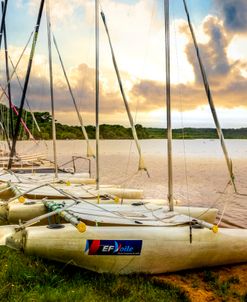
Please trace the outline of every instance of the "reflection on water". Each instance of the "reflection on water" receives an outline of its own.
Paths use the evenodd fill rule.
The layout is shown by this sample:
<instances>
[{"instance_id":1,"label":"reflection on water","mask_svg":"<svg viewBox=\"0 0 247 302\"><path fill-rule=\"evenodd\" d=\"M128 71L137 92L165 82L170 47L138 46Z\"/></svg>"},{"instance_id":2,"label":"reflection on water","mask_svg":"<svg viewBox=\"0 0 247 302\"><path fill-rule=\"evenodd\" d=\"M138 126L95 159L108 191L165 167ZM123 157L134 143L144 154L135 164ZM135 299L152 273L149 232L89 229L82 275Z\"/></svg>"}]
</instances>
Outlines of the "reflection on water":
<instances>
[{"instance_id":1,"label":"reflection on water","mask_svg":"<svg viewBox=\"0 0 247 302\"><path fill-rule=\"evenodd\" d=\"M238 195L234 194L231 186L226 186L229 180L228 173L221 148L218 140L173 140L174 195L179 204L206 206L214 206L220 209L220 213L225 212L221 223L228 226L233 225L247 227L247 197L244 195ZM146 197L153 198L166 198L167 192L166 140L141 140L143 154L151 177L149 179L144 171L137 172L138 164L137 152L133 141L128 140L100 141L100 179L102 183L120 184L124 186L139 188L143 189ZM226 140L226 142L230 156L233 160L235 177L239 192L247 195L247 162L246 158L247 152L247 140ZM60 163L67 161L74 155L85 156L86 150L86 146L85 141L67 141L57 141L58 157ZM52 146L52 141L45 142L41 142L36 146L31 142L18 142L17 148L20 153L26 153L45 152L49 159L53 159ZM95 163L92 159L93 174L95 170ZM92 141L93 147L96 143Z\"/></svg>"}]
</instances>

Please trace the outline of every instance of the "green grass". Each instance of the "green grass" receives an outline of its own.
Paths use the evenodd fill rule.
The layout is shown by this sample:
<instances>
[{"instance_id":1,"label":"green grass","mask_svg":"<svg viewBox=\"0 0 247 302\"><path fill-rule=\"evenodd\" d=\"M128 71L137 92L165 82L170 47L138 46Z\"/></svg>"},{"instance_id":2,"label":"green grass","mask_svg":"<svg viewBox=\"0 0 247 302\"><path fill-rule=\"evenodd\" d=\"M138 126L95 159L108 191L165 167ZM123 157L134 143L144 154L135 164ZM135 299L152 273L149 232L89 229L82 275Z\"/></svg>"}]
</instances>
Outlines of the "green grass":
<instances>
[{"instance_id":1,"label":"green grass","mask_svg":"<svg viewBox=\"0 0 247 302\"><path fill-rule=\"evenodd\" d=\"M246 295L242 296L238 293L233 290L232 291L231 285L240 283L238 276L230 276L227 280L221 281L219 279L219 275L211 271L207 270L204 271L203 279L209 286L212 291L222 300L220 301L230 301L232 297L233 298L237 299L240 301L245 301L247 302Z\"/></svg>"},{"instance_id":2,"label":"green grass","mask_svg":"<svg viewBox=\"0 0 247 302\"><path fill-rule=\"evenodd\" d=\"M71 301L99 301L103 302L112 301L131 301L135 302L144 301L186 301L190 301L180 289L171 285L164 283L156 283L148 276L139 275L121 276L117 276L109 274L98 274L68 265L61 264L33 257L29 257L1 246L0 251L0 298L1 302L6 301Z\"/></svg>"}]
</instances>

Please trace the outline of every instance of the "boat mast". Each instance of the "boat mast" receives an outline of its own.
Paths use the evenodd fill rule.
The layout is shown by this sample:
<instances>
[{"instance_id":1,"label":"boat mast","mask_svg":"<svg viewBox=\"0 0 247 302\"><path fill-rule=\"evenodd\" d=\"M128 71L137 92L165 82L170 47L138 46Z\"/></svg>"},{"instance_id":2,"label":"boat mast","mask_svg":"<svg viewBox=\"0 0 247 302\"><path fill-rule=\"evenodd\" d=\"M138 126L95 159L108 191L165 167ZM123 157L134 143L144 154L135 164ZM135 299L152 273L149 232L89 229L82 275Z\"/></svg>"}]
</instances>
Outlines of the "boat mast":
<instances>
[{"instance_id":1,"label":"boat mast","mask_svg":"<svg viewBox=\"0 0 247 302\"><path fill-rule=\"evenodd\" d=\"M53 33L53 40L59 59L64 75L69 91L74 105L81 128L83 134L86 141L87 147L87 157L94 157L94 154L89 141L88 135L83 122L82 117L78 108L76 100L73 93L72 88L69 81L61 55L54 35Z\"/></svg>"},{"instance_id":2,"label":"boat mast","mask_svg":"<svg viewBox=\"0 0 247 302\"><path fill-rule=\"evenodd\" d=\"M237 191L236 185L234 179L235 178L233 173L232 162L228 154L228 153L225 142L223 132L220 125L217 114L214 104L213 99L210 88L206 73L201 57L195 34L192 26L188 9L186 2L186 0L183 0L184 7L186 14L191 34L196 52L197 57L200 68L201 73L203 80L205 90L210 108L220 141L222 149L224 154L228 169L232 185L233 185L235 193Z\"/></svg>"},{"instance_id":3,"label":"boat mast","mask_svg":"<svg viewBox=\"0 0 247 302\"><path fill-rule=\"evenodd\" d=\"M138 136L136 130L133 118L131 114L128 102L123 86L122 81L118 67L111 39L107 24L105 15L102 9L101 10L101 15L102 19L108 39L112 58L113 65L115 70L120 90L124 103L125 107L128 117L131 127L132 133L137 149L139 156L139 165L138 170L142 170L146 171L148 176L149 176L149 174L143 159L140 145L138 140Z\"/></svg>"},{"instance_id":4,"label":"boat mast","mask_svg":"<svg viewBox=\"0 0 247 302\"><path fill-rule=\"evenodd\" d=\"M13 120L12 107L11 88L10 81L9 67L8 56L8 48L7 39L6 24L4 19L3 28L4 39L5 53L6 72L6 73L7 84L8 88L9 110L10 122L10 132L9 137L12 138L13 138L14 132ZM2 6L2 13L4 13L4 2L3 0L1 4Z\"/></svg>"},{"instance_id":5,"label":"boat mast","mask_svg":"<svg viewBox=\"0 0 247 302\"><path fill-rule=\"evenodd\" d=\"M24 104L28 85L31 72L33 59L37 42L38 35L42 16L44 3L44 0L41 0L40 5L38 16L33 39L32 46L30 53L26 76L23 88L23 91L21 99L19 113L15 127L15 129L12 146L8 165L8 169L11 169L13 156L15 155L16 144L18 137L19 133L22 114ZM5 8L6 4L7 0L5 3Z\"/></svg>"},{"instance_id":6,"label":"boat mast","mask_svg":"<svg viewBox=\"0 0 247 302\"><path fill-rule=\"evenodd\" d=\"M5 21L5 20L7 9L8 0L5 0L3 12L1 21L0 34L0 51L1 49L1 44L2 40L3 32Z\"/></svg>"},{"instance_id":7,"label":"boat mast","mask_svg":"<svg viewBox=\"0 0 247 302\"><path fill-rule=\"evenodd\" d=\"M170 211L173 211L174 207L173 202L173 178L172 155L172 137L171 114L171 97L170 74L170 37L169 14L169 0L164 0L164 4L165 26L165 45L166 51L165 49L166 59L166 97L167 119L167 149L168 171L168 197L169 207Z\"/></svg>"},{"instance_id":8,"label":"boat mast","mask_svg":"<svg viewBox=\"0 0 247 302\"><path fill-rule=\"evenodd\" d=\"M52 59L51 38L51 30L50 13L49 0L46 0L46 11L47 27L48 41L49 61L49 67L50 87L51 104L52 116L52 127L53 147L54 164L55 172L55 177L58 178L58 172L56 144L56 131L55 116L54 101L53 82L53 78Z\"/></svg>"},{"instance_id":9,"label":"boat mast","mask_svg":"<svg viewBox=\"0 0 247 302\"><path fill-rule=\"evenodd\" d=\"M96 189L99 190L99 135L100 137L99 128L99 1L95 0L95 90L96 112Z\"/></svg>"},{"instance_id":10,"label":"boat mast","mask_svg":"<svg viewBox=\"0 0 247 302\"><path fill-rule=\"evenodd\" d=\"M0 48L1 50L1 45L3 32L5 21L6 14L7 10L7 6L8 0L5 0L5 3L3 7L2 17L1 21L0 34ZM5 123L4 118L4 116L2 111L1 109L2 125L3 129L5 134L9 149L11 152L11 145L9 137Z\"/></svg>"}]
</instances>

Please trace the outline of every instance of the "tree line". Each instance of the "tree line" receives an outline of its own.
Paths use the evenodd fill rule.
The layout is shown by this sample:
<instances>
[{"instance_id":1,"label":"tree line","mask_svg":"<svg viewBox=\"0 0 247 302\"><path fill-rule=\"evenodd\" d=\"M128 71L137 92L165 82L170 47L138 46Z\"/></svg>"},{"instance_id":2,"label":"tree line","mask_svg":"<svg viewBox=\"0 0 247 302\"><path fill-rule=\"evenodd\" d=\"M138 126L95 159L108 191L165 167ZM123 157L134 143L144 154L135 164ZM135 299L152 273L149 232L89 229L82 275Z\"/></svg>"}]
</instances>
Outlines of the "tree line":
<instances>
[{"instance_id":1,"label":"tree line","mask_svg":"<svg viewBox=\"0 0 247 302\"><path fill-rule=\"evenodd\" d=\"M40 139L43 140L48 140L52 139L52 118L49 112L34 112L35 117L40 129L40 133L37 129L30 112L24 110L23 118L27 126L36 140ZM217 133L216 129L210 128L191 128L178 129L173 129L173 139L217 139ZM131 128L125 127L121 125L114 125L102 124L100 127L100 139L133 139ZM70 126L56 122L56 131L57 139L84 139L80 126ZM167 130L163 128L144 127L137 123L136 128L139 139L163 139L167 138ZM230 139L247 139L247 128L240 128L236 129L223 129L224 137ZM0 105L1 115L1 121L9 133L9 119L8 110L5 105ZM89 125L85 127L88 134L89 139L95 139L95 126ZM21 126L19 139L23 140L28 139L28 135ZM1 140L5 137L3 129L0 129ZM14 127L17 119L18 117L14 116Z\"/></svg>"}]
</instances>

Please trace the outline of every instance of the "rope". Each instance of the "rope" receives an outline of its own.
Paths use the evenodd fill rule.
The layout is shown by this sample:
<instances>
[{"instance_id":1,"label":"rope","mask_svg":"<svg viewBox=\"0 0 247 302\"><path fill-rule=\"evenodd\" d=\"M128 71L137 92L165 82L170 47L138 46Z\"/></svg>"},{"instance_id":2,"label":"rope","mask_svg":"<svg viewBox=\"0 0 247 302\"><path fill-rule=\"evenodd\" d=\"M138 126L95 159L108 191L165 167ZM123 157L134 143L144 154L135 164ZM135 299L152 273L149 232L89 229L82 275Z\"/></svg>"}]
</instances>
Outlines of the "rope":
<instances>
[{"instance_id":1,"label":"rope","mask_svg":"<svg viewBox=\"0 0 247 302\"><path fill-rule=\"evenodd\" d=\"M55 210L46 214L39 216L27 221L26 223L20 225L18 229L19 230L25 229L25 228L37 223L38 222L42 220L57 214L58 215L62 212L66 210L75 205L76 202L74 202L66 206L65 204L62 208L58 209Z\"/></svg>"},{"instance_id":2,"label":"rope","mask_svg":"<svg viewBox=\"0 0 247 302\"><path fill-rule=\"evenodd\" d=\"M18 198L31 192L36 190L50 185L50 181L49 183L44 183L30 189L26 191L22 192L21 193L19 189L18 186L14 185L12 186L16 191L20 192L20 193L15 196L14 197L9 199L7 203L8 203ZM54 179L53 183L55 183L59 181L55 181Z\"/></svg>"},{"instance_id":3,"label":"rope","mask_svg":"<svg viewBox=\"0 0 247 302\"><path fill-rule=\"evenodd\" d=\"M171 218L176 216L177 215L173 212L169 212L171 211L167 212L170 213L170 216L167 217L162 219L163 218L159 218L156 214L155 216L154 212L159 210L163 208L158 208L153 210L148 208L145 203L144 205L143 203L143 205L151 214L155 219L159 221L164 222L163 220L166 219Z\"/></svg>"},{"instance_id":4,"label":"rope","mask_svg":"<svg viewBox=\"0 0 247 302\"><path fill-rule=\"evenodd\" d=\"M247 196L247 194L245 193L235 192L236 195L243 196Z\"/></svg>"},{"instance_id":5,"label":"rope","mask_svg":"<svg viewBox=\"0 0 247 302\"><path fill-rule=\"evenodd\" d=\"M56 190L65 196L70 198L76 202L82 202L88 204L93 207L97 208L103 211L111 214L115 216L131 222L131 223L135 223L135 225L139 225L142 226L143 224L142 222L138 221L138 216L137 219L132 219L124 216L124 214L121 214L121 213L109 210L97 204L94 204L87 200L75 197L71 194L64 191L53 186L49 184L48 186L49 186ZM70 212L79 214L81 213L75 210L71 209L67 212ZM157 218L154 216L156 219L157 220L164 223L164 221L158 217ZM150 209L146 209L153 215L154 215L152 210ZM88 215L94 215L89 213ZM77 218L80 218L80 216L77 216ZM174 224L171 223L169 226ZM167 225L163 225L164 227ZM177 225L176 222L175 225ZM185 223L180 223L183 224Z\"/></svg>"},{"instance_id":6,"label":"rope","mask_svg":"<svg viewBox=\"0 0 247 302\"><path fill-rule=\"evenodd\" d=\"M215 208L216 204L219 203L219 202L222 197L226 192L226 191L231 183L231 182L228 181L225 187L221 193L223 195L221 195L213 202L211 204L208 208L207 210L206 210L197 217L199 218L203 215L207 213L210 209Z\"/></svg>"},{"instance_id":7,"label":"rope","mask_svg":"<svg viewBox=\"0 0 247 302\"><path fill-rule=\"evenodd\" d=\"M222 220L225 213L226 207L227 204L229 200L226 200L225 204L224 202L224 207L221 215L219 220L217 224L217 226L219 226Z\"/></svg>"},{"instance_id":8,"label":"rope","mask_svg":"<svg viewBox=\"0 0 247 302\"><path fill-rule=\"evenodd\" d=\"M79 202L83 202L92 206L99 209L114 215L118 217L124 218L124 219L133 222L131 223L135 222L135 220L127 218L119 213L113 212L104 208L101 206L100 205L91 203L91 202L84 199L78 198L69 193L66 192L61 189L59 189L55 187L50 184L47 186L49 186L55 190L57 190L57 191L65 196L70 198L75 201ZM76 212L75 210L74 212ZM77 213L79 213L78 211Z\"/></svg>"},{"instance_id":9,"label":"rope","mask_svg":"<svg viewBox=\"0 0 247 302\"><path fill-rule=\"evenodd\" d=\"M125 171L125 175L126 179L122 182L123 188L124 190L127 186L127 184L130 179L132 179L131 175L129 178L130 178L128 181L128 177L127 177L130 164L131 151L132 147L132 140L130 143L128 155L127 163ZM134 173L133 176L134 178L134 174L135 175L140 171L138 171ZM122 198L121 203L123 203L123 199Z\"/></svg>"},{"instance_id":10,"label":"rope","mask_svg":"<svg viewBox=\"0 0 247 302\"><path fill-rule=\"evenodd\" d=\"M127 182L131 181L137 174L138 176L139 171L137 171L135 172L124 180L124 181L121 182L123 183L119 183L124 186L123 190L126 186Z\"/></svg>"}]
</instances>

